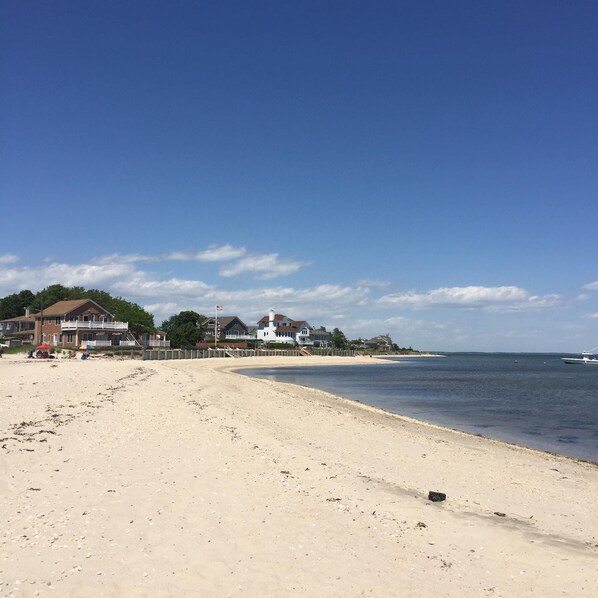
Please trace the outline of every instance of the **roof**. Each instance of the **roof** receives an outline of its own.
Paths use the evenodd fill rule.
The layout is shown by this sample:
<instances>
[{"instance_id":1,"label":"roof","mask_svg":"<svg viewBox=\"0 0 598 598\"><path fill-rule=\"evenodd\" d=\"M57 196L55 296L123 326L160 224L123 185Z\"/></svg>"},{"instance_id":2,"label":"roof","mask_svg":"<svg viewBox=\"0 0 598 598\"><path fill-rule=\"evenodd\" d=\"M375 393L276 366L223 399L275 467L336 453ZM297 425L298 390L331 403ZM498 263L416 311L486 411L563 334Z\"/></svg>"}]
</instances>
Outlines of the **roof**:
<instances>
[{"instance_id":1,"label":"roof","mask_svg":"<svg viewBox=\"0 0 598 598\"><path fill-rule=\"evenodd\" d=\"M90 299L82 299L78 300L68 300L60 301L48 307L43 309L43 316L45 317L62 316L67 314L87 303L91 303L108 313L105 309ZM36 314L35 318L39 318L41 314Z\"/></svg>"},{"instance_id":2,"label":"roof","mask_svg":"<svg viewBox=\"0 0 598 598\"><path fill-rule=\"evenodd\" d=\"M388 344L392 344L391 336L387 335L378 335L366 341L366 343Z\"/></svg>"},{"instance_id":3,"label":"roof","mask_svg":"<svg viewBox=\"0 0 598 598\"><path fill-rule=\"evenodd\" d=\"M218 316L218 322L221 327L225 327L235 321L235 320L239 322L241 326L247 328L242 320L237 316ZM206 326L213 326L215 323L215 318L216 317L212 316L206 320Z\"/></svg>"},{"instance_id":4,"label":"roof","mask_svg":"<svg viewBox=\"0 0 598 598\"><path fill-rule=\"evenodd\" d=\"M29 321L33 322L35 319L35 315L32 315L28 316L19 316L2 320L0 321L3 322L17 322L19 321L24 322Z\"/></svg>"},{"instance_id":5,"label":"roof","mask_svg":"<svg viewBox=\"0 0 598 598\"><path fill-rule=\"evenodd\" d=\"M283 314L275 314L274 317L274 321L287 320L292 322L293 320ZM268 322L269 320L269 315L266 315L259 320L258 323L264 322Z\"/></svg>"}]
</instances>

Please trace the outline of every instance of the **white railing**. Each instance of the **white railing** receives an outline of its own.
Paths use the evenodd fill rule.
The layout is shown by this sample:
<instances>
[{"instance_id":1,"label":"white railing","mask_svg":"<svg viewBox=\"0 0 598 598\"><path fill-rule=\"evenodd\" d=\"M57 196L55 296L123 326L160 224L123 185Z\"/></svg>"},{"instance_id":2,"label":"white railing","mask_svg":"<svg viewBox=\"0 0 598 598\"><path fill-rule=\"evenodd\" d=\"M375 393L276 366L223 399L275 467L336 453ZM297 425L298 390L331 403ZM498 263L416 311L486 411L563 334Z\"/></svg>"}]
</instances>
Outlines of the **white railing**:
<instances>
[{"instance_id":1,"label":"white railing","mask_svg":"<svg viewBox=\"0 0 598 598\"><path fill-rule=\"evenodd\" d=\"M120 341L119 346L135 346L137 345L136 341L127 340L125 341Z\"/></svg>"},{"instance_id":2,"label":"white railing","mask_svg":"<svg viewBox=\"0 0 598 598\"><path fill-rule=\"evenodd\" d=\"M231 333L233 334L225 334L225 339L228 340L254 340L257 338L254 336L242 334L237 334Z\"/></svg>"},{"instance_id":3,"label":"white railing","mask_svg":"<svg viewBox=\"0 0 598 598\"><path fill-rule=\"evenodd\" d=\"M61 331L84 330L128 330L128 322L109 321L105 322L101 321L66 321L61 323Z\"/></svg>"},{"instance_id":4,"label":"white railing","mask_svg":"<svg viewBox=\"0 0 598 598\"><path fill-rule=\"evenodd\" d=\"M150 340L146 342L149 347L157 347L155 348L162 347L170 347L170 340Z\"/></svg>"}]
</instances>

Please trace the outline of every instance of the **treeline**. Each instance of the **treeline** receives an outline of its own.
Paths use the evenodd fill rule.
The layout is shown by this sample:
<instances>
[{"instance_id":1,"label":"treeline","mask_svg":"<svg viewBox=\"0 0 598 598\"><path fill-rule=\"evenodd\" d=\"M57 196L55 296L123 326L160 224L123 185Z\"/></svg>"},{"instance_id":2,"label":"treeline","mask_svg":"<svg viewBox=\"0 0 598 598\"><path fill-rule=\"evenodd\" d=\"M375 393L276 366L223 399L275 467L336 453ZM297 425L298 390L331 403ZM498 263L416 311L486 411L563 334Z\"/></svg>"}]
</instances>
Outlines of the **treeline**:
<instances>
[{"instance_id":1,"label":"treeline","mask_svg":"<svg viewBox=\"0 0 598 598\"><path fill-rule=\"evenodd\" d=\"M29 290L25 290L12 294L0 299L0 320L2 320L25 315L26 308L30 308L33 314L60 301L68 300L91 299L111 313L117 321L128 322L130 331L136 335L155 332L154 316L137 304L126 300L121 297L115 297L104 291L96 289L86 289L80 286L68 287L55 283L34 294Z\"/></svg>"}]
</instances>

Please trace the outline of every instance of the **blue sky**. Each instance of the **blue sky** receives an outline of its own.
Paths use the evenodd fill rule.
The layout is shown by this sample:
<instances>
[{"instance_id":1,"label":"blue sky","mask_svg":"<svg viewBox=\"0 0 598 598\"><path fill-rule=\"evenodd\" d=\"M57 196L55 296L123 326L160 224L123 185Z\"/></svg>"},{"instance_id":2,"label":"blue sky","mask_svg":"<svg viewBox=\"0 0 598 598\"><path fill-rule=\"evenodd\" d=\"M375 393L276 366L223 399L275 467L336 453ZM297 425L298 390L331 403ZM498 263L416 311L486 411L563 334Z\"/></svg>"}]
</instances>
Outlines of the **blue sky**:
<instances>
[{"instance_id":1,"label":"blue sky","mask_svg":"<svg viewBox=\"0 0 598 598\"><path fill-rule=\"evenodd\" d=\"M186 308L209 314L217 303L251 325L271 307L294 318L341 329L351 338L389 332L398 344L437 350L576 351L598 346L597 187L598 183L598 3L591 1L410 1L202 2L180 1L35 2L8 0L0 5L0 192L3 224L0 239L0 296L55 283L100 288L140 303L154 313L157 322Z\"/></svg>"}]
</instances>

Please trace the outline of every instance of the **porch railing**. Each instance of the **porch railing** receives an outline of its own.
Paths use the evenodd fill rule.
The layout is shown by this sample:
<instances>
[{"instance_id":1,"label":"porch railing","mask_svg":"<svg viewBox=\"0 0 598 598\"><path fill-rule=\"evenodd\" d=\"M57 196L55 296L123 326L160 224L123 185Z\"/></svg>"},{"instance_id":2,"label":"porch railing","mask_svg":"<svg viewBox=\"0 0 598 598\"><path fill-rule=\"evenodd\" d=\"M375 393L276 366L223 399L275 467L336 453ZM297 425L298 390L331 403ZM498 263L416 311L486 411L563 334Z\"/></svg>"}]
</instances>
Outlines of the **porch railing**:
<instances>
[{"instance_id":1,"label":"porch railing","mask_svg":"<svg viewBox=\"0 0 598 598\"><path fill-rule=\"evenodd\" d=\"M99 321L66 321L61 323L61 330L64 331L87 330L108 330L112 331L115 330L124 331L128 330L128 322L109 321L105 322Z\"/></svg>"}]
</instances>

